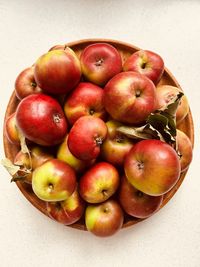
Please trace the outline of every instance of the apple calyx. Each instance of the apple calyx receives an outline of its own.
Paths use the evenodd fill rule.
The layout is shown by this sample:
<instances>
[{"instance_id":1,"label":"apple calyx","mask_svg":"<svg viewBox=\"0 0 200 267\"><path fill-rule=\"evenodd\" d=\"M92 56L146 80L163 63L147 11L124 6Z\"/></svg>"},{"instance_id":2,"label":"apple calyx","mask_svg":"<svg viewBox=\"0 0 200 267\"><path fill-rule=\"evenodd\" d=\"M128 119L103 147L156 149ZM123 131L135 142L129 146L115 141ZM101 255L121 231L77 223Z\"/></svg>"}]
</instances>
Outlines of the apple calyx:
<instances>
[{"instance_id":1,"label":"apple calyx","mask_svg":"<svg viewBox=\"0 0 200 267\"><path fill-rule=\"evenodd\" d=\"M103 143L103 139L101 137L97 137L96 139L95 137L95 142L97 146L101 146Z\"/></svg>"},{"instance_id":2,"label":"apple calyx","mask_svg":"<svg viewBox=\"0 0 200 267\"><path fill-rule=\"evenodd\" d=\"M53 120L56 124L60 123L61 119L59 114L53 114Z\"/></svg>"},{"instance_id":3,"label":"apple calyx","mask_svg":"<svg viewBox=\"0 0 200 267\"><path fill-rule=\"evenodd\" d=\"M148 139L157 139L165 142L169 144L175 148L177 148L176 135L176 112L182 97L184 95L181 91L179 94L174 96L171 100L166 107L160 109L155 111L155 112L150 114L147 119L145 125L138 127L125 126L121 126L117 128L117 132L118 132L130 138L135 139L143 140Z\"/></svg>"},{"instance_id":4,"label":"apple calyx","mask_svg":"<svg viewBox=\"0 0 200 267\"><path fill-rule=\"evenodd\" d=\"M100 59L99 59L94 63L96 67L97 65L97 67L101 66L104 61L101 57Z\"/></svg>"}]
</instances>

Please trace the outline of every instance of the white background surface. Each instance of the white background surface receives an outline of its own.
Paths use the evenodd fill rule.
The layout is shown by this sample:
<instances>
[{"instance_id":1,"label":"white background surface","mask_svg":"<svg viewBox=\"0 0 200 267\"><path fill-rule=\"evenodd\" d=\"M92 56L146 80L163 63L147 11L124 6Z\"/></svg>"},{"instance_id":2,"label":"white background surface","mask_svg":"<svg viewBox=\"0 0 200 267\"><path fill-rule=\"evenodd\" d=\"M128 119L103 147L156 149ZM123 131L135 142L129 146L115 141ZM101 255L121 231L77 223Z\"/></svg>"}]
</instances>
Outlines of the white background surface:
<instances>
[{"instance_id":1,"label":"white background surface","mask_svg":"<svg viewBox=\"0 0 200 267\"><path fill-rule=\"evenodd\" d=\"M180 1L171 0L166 1L144 0L139 1L117 0L76 0L72 1L64 0L50 1L42 0L0 0L0 95L1 133L2 131L4 113L14 85L15 78L20 71L31 64L43 53L47 51L52 45L85 38L98 37L116 39L134 44L142 48L152 50L162 55L166 65L176 77L186 94L189 100L195 123L195 148L193 162L181 187L170 203L154 216L135 226L121 231L111 238L103 239L97 238L88 233L62 226L50 220L34 208L21 194L15 184L9 184L10 177L4 169L0 167L0 266L3 267L18 266L22 267L39 266L94 266L105 266L176 267L200 267L200 179L199 175L200 155L199 151L200 139L200 123L199 119L200 103L200 0ZM3 158L3 146L1 141L1 158Z\"/></svg>"}]
</instances>

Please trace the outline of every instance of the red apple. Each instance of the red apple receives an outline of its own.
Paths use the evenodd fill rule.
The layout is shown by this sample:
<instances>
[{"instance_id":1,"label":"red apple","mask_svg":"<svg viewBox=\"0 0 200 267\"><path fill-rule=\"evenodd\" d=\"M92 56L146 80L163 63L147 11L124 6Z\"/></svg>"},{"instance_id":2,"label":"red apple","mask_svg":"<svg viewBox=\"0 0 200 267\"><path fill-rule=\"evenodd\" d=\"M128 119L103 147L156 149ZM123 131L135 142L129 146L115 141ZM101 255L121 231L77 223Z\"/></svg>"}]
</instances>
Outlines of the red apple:
<instances>
[{"instance_id":1,"label":"red apple","mask_svg":"<svg viewBox=\"0 0 200 267\"><path fill-rule=\"evenodd\" d=\"M51 97L44 94L35 94L25 97L19 104L16 111L16 124L26 138L38 144L46 146L52 146L62 142L67 132L67 124L65 116L63 111L61 107L57 101Z\"/></svg>"},{"instance_id":2,"label":"red apple","mask_svg":"<svg viewBox=\"0 0 200 267\"><path fill-rule=\"evenodd\" d=\"M121 183L119 193L119 201L122 207L126 213L137 218L146 218L150 216L156 212L160 207L162 203L163 199L163 196L150 196L138 190L128 182L127 178L124 175L121 180Z\"/></svg>"},{"instance_id":3,"label":"red apple","mask_svg":"<svg viewBox=\"0 0 200 267\"><path fill-rule=\"evenodd\" d=\"M122 124L116 121L112 120L106 122L107 128L108 128L108 132L107 136L102 145L101 150L101 154L103 159L109 162L114 165L121 166L123 165L126 154L129 152L133 145L133 143L130 139L123 135L118 132L117 131L117 127L118 128L123 125Z\"/></svg>"},{"instance_id":4,"label":"red apple","mask_svg":"<svg viewBox=\"0 0 200 267\"><path fill-rule=\"evenodd\" d=\"M19 151L15 157L14 161L14 165L15 164L20 166L20 171L18 171L17 175L23 177L21 180L30 184L32 183L32 171L43 164L45 162L48 160L53 159L53 155L49 153L43 148L38 146L34 146L29 150L30 152L30 158L29 155L26 153L21 152L23 151Z\"/></svg>"},{"instance_id":5,"label":"red apple","mask_svg":"<svg viewBox=\"0 0 200 267\"><path fill-rule=\"evenodd\" d=\"M159 140L154 140L149 139L138 142L129 152L126 157L124 167L126 176L129 182L137 189L149 195L158 196L166 193L175 185L179 178L180 174L180 162L178 156L176 152L171 146L166 143Z\"/></svg>"},{"instance_id":6,"label":"red apple","mask_svg":"<svg viewBox=\"0 0 200 267\"><path fill-rule=\"evenodd\" d=\"M36 82L41 89L45 92L51 94L62 94L67 93L73 89L78 83L81 77L81 70L80 63L75 53L69 47L64 50L53 50L48 52L40 57L37 61L35 65L35 69L34 74Z\"/></svg>"},{"instance_id":7,"label":"red apple","mask_svg":"<svg viewBox=\"0 0 200 267\"><path fill-rule=\"evenodd\" d=\"M73 155L70 151L68 147L68 135L67 135L62 143L59 145L57 153L57 158L65 162L71 166L75 171L79 173L85 170L85 168L89 166L95 162L93 161L86 161L80 160Z\"/></svg>"},{"instance_id":8,"label":"red apple","mask_svg":"<svg viewBox=\"0 0 200 267\"><path fill-rule=\"evenodd\" d=\"M177 130L177 138L178 148L178 152L180 156L181 172L185 171L189 166L192 160L193 153L192 148L192 144L189 138L183 131Z\"/></svg>"},{"instance_id":9,"label":"red apple","mask_svg":"<svg viewBox=\"0 0 200 267\"><path fill-rule=\"evenodd\" d=\"M74 156L81 160L89 161L94 159L97 158L100 152L100 147L107 134L107 127L103 120L100 120L102 119L91 116L83 116L78 119L70 130L68 138L68 145L69 149Z\"/></svg>"},{"instance_id":10,"label":"red apple","mask_svg":"<svg viewBox=\"0 0 200 267\"><path fill-rule=\"evenodd\" d=\"M78 221L82 216L84 212L85 206L84 202L80 197L77 190L75 190L71 196L65 200L60 202L61 201L55 202L48 202L46 203L48 216L56 221L65 225L70 225Z\"/></svg>"},{"instance_id":11,"label":"red apple","mask_svg":"<svg viewBox=\"0 0 200 267\"><path fill-rule=\"evenodd\" d=\"M173 86L167 85L160 85L162 86L158 86L156 90L157 98L157 109L163 108L163 107L167 106L171 99L172 100L179 92L183 92L178 88ZM176 113L176 122L179 123L185 118L189 111L189 105L187 99L185 95L182 96L182 97Z\"/></svg>"},{"instance_id":12,"label":"red apple","mask_svg":"<svg viewBox=\"0 0 200 267\"><path fill-rule=\"evenodd\" d=\"M9 142L16 145L20 145L19 131L16 125L16 113L14 113L10 115L7 119L5 123L5 132L7 139L8 137Z\"/></svg>"},{"instance_id":13,"label":"red apple","mask_svg":"<svg viewBox=\"0 0 200 267\"><path fill-rule=\"evenodd\" d=\"M120 178L117 169L112 165L106 162L101 162L96 164L92 167L80 178L79 185L79 191L82 198L86 201L90 203L100 203L106 200L112 196L116 191L119 185Z\"/></svg>"},{"instance_id":14,"label":"red apple","mask_svg":"<svg viewBox=\"0 0 200 267\"><path fill-rule=\"evenodd\" d=\"M65 103L64 108L65 114L70 124L74 124L76 120L80 118L82 116L89 115L100 118L104 119L105 115L105 109L104 109L102 101L103 97L103 89L91 83L82 82L73 90L72 94L68 97L66 102Z\"/></svg>"},{"instance_id":15,"label":"red apple","mask_svg":"<svg viewBox=\"0 0 200 267\"><path fill-rule=\"evenodd\" d=\"M107 200L106 202L96 205L90 205L86 208L85 217L85 221L88 232L89 231L93 234L100 237L106 237L110 236L114 234L122 228L124 217L123 212L120 206L116 201L112 200Z\"/></svg>"},{"instance_id":16,"label":"red apple","mask_svg":"<svg viewBox=\"0 0 200 267\"><path fill-rule=\"evenodd\" d=\"M80 61L83 74L87 80L98 85L104 86L103 85L110 79L115 75L122 71L122 60L120 55L116 48L109 44L105 43L95 43L86 47L81 54Z\"/></svg>"},{"instance_id":17,"label":"red apple","mask_svg":"<svg viewBox=\"0 0 200 267\"><path fill-rule=\"evenodd\" d=\"M144 122L148 115L155 110L156 104L156 94L155 87L152 81L145 76L141 74L134 72L122 72L113 77L106 85L104 89L104 95L103 100L106 111L116 120L120 121L125 123L136 124Z\"/></svg>"},{"instance_id":18,"label":"red apple","mask_svg":"<svg viewBox=\"0 0 200 267\"><path fill-rule=\"evenodd\" d=\"M156 85L160 80L164 71L164 62L162 58L157 54L151 51L145 50L139 50L131 55L125 62L123 66L123 70L126 71L134 71L140 73L144 75L154 82Z\"/></svg>"},{"instance_id":19,"label":"red apple","mask_svg":"<svg viewBox=\"0 0 200 267\"><path fill-rule=\"evenodd\" d=\"M53 202L57 201L61 201L65 200L70 197L76 188L76 176L74 171L69 165L64 162L57 159L52 159L44 163L40 166L35 169L32 174L32 188L37 197L45 201Z\"/></svg>"},{"instance_id":20,"label":"red apple","mask_svg":"<svg viewBox=\"0 0 200 267\"><path fill-rule=\"evenodd\" d=\"M16 95L20 100L27 96L31 94L39 93L42 91L37 85L35 81L34 74L34 66L30 67L29 67L22 71L18 76L15 82L15 91Z\"/></svg>"}]
</instances>

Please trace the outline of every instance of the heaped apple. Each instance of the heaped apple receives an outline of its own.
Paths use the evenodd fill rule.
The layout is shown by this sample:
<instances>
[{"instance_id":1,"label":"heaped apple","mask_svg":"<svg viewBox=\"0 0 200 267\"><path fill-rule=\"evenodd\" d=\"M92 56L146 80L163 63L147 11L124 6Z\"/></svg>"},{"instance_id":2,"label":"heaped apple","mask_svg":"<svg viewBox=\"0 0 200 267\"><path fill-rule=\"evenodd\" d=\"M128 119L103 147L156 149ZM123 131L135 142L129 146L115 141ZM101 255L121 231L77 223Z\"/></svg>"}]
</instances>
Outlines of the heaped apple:
<instances>
[{"instance_id":1,"label":"heaped apple","mask_svg":"<svg viewBox=\"0 0 200 267\"><path fill-rule=\"evenodd\" d=\"M119 185L120 180L118 172L116 168L112 165L106 162L101 162L96 164L92 167L80 178L79 185L79 191L82 198L89 203L100 203L107 200L109 198L115 193Z\"/></svg>"},{"instance_id":2,"label":"heaped apple","mask_svg":"<svg viewBox=\"0 0 200 267\"><path fill-rule=\"evenodd\" d=\"M160 207L162 203L163 199L163 196L150 196L140 191L130 184L124 174L121 180L121 183L119 191L119 201L124 211L128 214L137 218L142 218L140 219L146 218L150 216L156 212Z\"/></svg>"},{"instance_id":3,"label":"heaped apple","mask_svg":"<svg viewBox=\"0 0 200 267\"><path fill-rule=\"evenodd\" d=\"M64 105L64 108L65 114L70 124L74 124L76 120L80 118L82 116L89 115L103 119L105 118L105 113L106 113L104 108L102 98L103 100L103 89L91 83L82 82L74 89L72 93L67 99Z\"/></svg>"},{"instance_id":4,"label":"heaped apple","mask_svg":"<svg viewBox=\"0 0 200 267\"><path fill-rule=\"evenodd\" d=\"M114 165L121 166L123 165L126 154L128 153L134 144L130 139L123 135L118 132L117 133L117 128L123 125L122 124L116 121L112 120L106 122L106 123L108 130L107 136L102 145L101 150L101 154L103 159L109 162Z\"/></svg>"},{"instance_id":5,"label":"heaped apple","mask_svg":"<svg viewBox=\"0 0 200 267\"><path fill-rule=\"evenodd\" d=\"M86 47L81 54L80 61L83 74L88 81L90 81L95 84L102 86L104 86L108 80L112 78L112 77L122 71L122 60L120 55L117 49L113 46L109 44L105 43L95 43Z\"/></svg>"},{"instance_id":6,"label":"heaped apple","mask_svg":"<svg viewBox=\"0 0 200 267\"><path fill-rule=\"evenodd\" d=\"M76 188L76 177L75 172L69 165L64 162L57 159L52 159L44 163L40 166L35 169L32 174L32 187L34 192L39 199L46 201L53 202L57 201L61 201L65 200L70 197Z\"/></svg>"},{"instance_id":7,"label":"heaped apple","mask_svg":"<svg viewBox=\"0 0 200 267\"><path fill-rule=\"evenodd\" d=\"M26 138L38 144L46 146L52 146L62 142L67 132L67 122L62 108L57 101L53 98L47 95L43 94L33 94L21 100L17 108L16 113L16 124Z\"/></svg>"},{"instance_id":8,"label":"heaped apple","mask_svg":"<svg viewBox=\"0 0 200 267\"><path fill-rule=\"evenodd\" d=\"M164 71L164 63L163 59L159 55L154 52L146 50L139 50L131 55L125 62L123 66L123 70L126 71L134 71L140 73L144 75L154 82L154 84L157 84L160 80Z\"/></svg>"},{"instance_id":9,"label":"heaped apple","mask_svg":"<svg viewBox=\"0 0 200 267\"><path fill-rule=\"evenodd\" d=\"M62 94L67 93L73 89L78 83L81 77L81 69L79 60L73 50L67 47L65 50L57 50L57 49L50 51L43 55L36 61L34 71L34 75L36 82L41 89L45 92L51 94Z\"/></svg>"},{"instance_id":10,"label":"heaped apple","mask_svg":"<svg viewBox=\"0 0 200 267\"><path fill-rule=\"evenodd\" d=\"M161 85L156 88L157 99L157 109L163 108L163 107L167 106L170 101L177 95L180 93L178 92L182 92L180 89L174 86L168 85ZM189 106L187 98L185 95L183 95L180 101L180 103L177 109L176 116L176 122L179 123L186 117L189 111Z\"/></svg>"},{"instance_id":11,"label":"heaped apple","mask_svg":"<svg viewBox=\"0 0 200 267\"><path fill-rule=\"evenodd\" d=\"M75 190L70 197L63 201L52 202L48 202L46 203L48 216L56 221L65 225L70 225L78 221L82 216L84 212L85 208L85 204L83 200L81 199L77 190Z\"/></svg>"},{"instance_id":12,"label":"heaped apple","mask_svg":"<svg viewBox=\"0 0 200 267\"><path fill-rule=\"evenodd\" d=\"M14 112L14 113L10 115L7 119L5 123L5 132L6 136L10 143L17 145L20 145L19 131L16 125L16 112Z\"/></svg>"},{"instance_id":13,"label":"heaped apple","mask_svg":"<svg viewBox=\"0 0 200 267\"><path fill-rule=\"evenodd\" d=\"M90 205L86 208L85 217L85 221L88 232L89 231L93 234L100 237L106 237L110 236L114 234L121 229L122 225L123 225L124 215L122 210L120 206L116 201L112 200L107 200L106 202L99 204L94 205Z\"/></svg>"},{"instance_id":14,"label":"heaped apple","mask_svg":"<svg viewBox=\"0 0 200 267\"><path fill-rule=\"evenodd\" d=\"M104 93L103 102L106 110L114 119L125 123L134 124L138 124L144 122L148 115L155 110L156 106L156 91L155 86L152 81L142 74L129 71L131 72L123 72L118 74L111 79L106 85L104 89Z\"/></svg>"},{"instance_id":15,"label":"heaped apple","mask_svg":"<svg viewBox=\"0 0 200 267\"><path fill-rule=\"evenodd\" d=\"M129 152L126 157L124 167L126 176L129 182L136 188L144 193L154 196L158 196L166 193L175 185L179 178L181 168L179 158L175 150L171 146L164 142L157 140L150 139L138 142Z\"/></svg>"},{"instance_id":16,"label":"heaped apple","mask_svg":"<svg viewBox=\"0 0 200 267\"><path fill-rule=\"evenodd\" d=\"M188 136L182 131L177 129L177 136L178 150L177 148L180 157L181 171L182 172L186 170L189 166L192 160L193 153L192 148L192 144Z\"/></svg>"},{"instance_id":17,"label":"heaped apple","mask_svg":"<svg viewBox=\"0 0 200 267\"><path fill-rule=\"evenodd\" d=\"M29 95L42 92L41 88L38 87L34 77L34 66L24 69L21 73L20 73L16 79L15 84L15 91L16 95L20 100Z\"/></svg>"},{"instance_id":18,"label":"heaped apple","mask_svg":"<svg viewBox=\"0 0 200 267\"><path fill-rule=\"evenodd\" d=\"M30 152L30 156L26 153L21 152L23 151L19 151L15 157L14 161L14 165L15 164L20 166L20 170L18 171L17 176L20 178L16 180L21 180L30 184L32 183L32 171L43 164L45 162L48 160L53 159L53 155L45 150L43 147L37 146L33 146L29 151Z\"/></svg>"},{"instance_id":19,"label":"heaped apple","mask_svg":"<svg viewBox=\"0 0 200 267\"><path fill-rule=\"evenodd\" d=\"M58 148L57 154L57 158L65 162L71 166L75 171L79 173L85 170L85 168L93 164L95 160L91 161L84 161L77 158L70 152L68 145L68 135L67 135L64 140L63 143L60 144Z\"/></svg>"},{"instance_id":20,"label":"heaped apple","mask_svg":"<svg viewBox=\"0 0 200 267\"><path fill-rule=\"evenodd\" d=\"M100 146L102 145L103 141L106 137L107 133L107 127L104 121L99 118L91 116L83 116L78 119L70 130L68 138L68 146L72 154L80 160L89 161L97 158L100 152Z\"/></svg>"}]
</instances>

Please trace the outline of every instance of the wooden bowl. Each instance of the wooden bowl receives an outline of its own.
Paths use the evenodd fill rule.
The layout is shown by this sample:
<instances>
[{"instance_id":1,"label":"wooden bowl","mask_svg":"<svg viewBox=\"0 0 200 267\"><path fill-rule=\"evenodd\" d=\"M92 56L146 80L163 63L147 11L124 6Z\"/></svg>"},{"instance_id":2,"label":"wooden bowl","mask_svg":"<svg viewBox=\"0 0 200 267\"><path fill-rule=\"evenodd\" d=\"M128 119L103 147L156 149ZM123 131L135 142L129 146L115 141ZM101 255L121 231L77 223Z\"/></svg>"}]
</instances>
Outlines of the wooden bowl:
<instances>
[{"instance_id":1,"label":"wooden bowl","mask_svg":"<svg viewBox=\"0 0 200 267\"><path fill-rule=\"evenodd\" d=\"M112 40L108 39L87 39L73 42L66 44L74 50L79 57L83 49L87 46L93 43L104 42L108 43L116 47L120 53L122 57L123 62L133 53L139 49L138 47L119 41ZM15 111L19 101L15 95L15 92L13 92L10 98L7 108L4 120L4 148L6 157L13 161L15 156L19 149L16 145L10 144L5 134L5 122L9 115ZM16 182L18 187L26 198L39 210L47 216L46 206L45 202L37 198L33 192L31 186L25 183L21 182ZM194 142L194 132L192 116L191 111L181 123L178 128L186 133L190 139L193 146ZM166 67L161 80L159 84L166 84L178 87L182 90L179 84L174 77ZM181 174L180 178L177 183L172 190L165 194L163 202L161 208L171 199L178 189L183 181L187 172L187 170ZM125 220L122 228L126 227L131 226L141 221L141 219L134 218L130 216L125 216ZM80 220L71 226L71 227L83 230L87 230L84 223L84 217Z\"/></svg>"}]
</instances>

